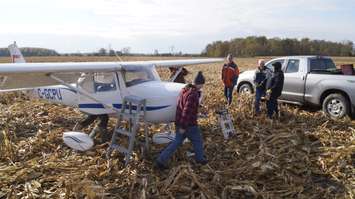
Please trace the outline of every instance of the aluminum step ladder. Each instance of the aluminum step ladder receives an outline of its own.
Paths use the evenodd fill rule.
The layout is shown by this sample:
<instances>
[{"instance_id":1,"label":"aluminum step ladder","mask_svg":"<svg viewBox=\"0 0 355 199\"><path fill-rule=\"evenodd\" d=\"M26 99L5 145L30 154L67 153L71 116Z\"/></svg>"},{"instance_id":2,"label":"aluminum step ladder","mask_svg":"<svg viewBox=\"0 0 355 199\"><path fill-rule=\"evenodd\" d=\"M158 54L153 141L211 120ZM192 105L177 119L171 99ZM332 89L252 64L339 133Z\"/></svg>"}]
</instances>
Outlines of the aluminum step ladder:
<instances>
[{"instance_id":1,"label":"aluminum step ladder","mask_svg":"<svg viewBox=\"0 0 355 199\"><path fill-rule=\"evenodd\" d=\"M148 130L147 125L145 120L146 112L146 100L142 98L135 96L132 95L124 97L120 113L118 113L118 120L114 131L111 140L111 142L107 150L106 156L108 160L111 156L111 153L115 150L119 152L124 154L125 158L125 165L127 165L131 158L135 143L137 142L136 137L138 132L140 128L140 123L144 124L144 135L145 139L143 152L148 151L149 143ZM120 135L120 139L127 137L128 139L128 146L126 147L122 144L118 144L119 137ZM127 127L125 128L122 127L123 121L127 121Z\"/></svg>"},{"instance_id":2,"label":"aluminum step ladder","mask_svg":"<svg viewBox=\"0 0 355 199\"><path fill-rule=\"evenodd\" d=\"M228 139L235 134L236 134L233 123L233 119L231 115L228 111L227 109L221 109L223 110L216 111L217 117L218 117L218 121L221 127L223 133L224 139Z\"/></svg>"}]
</instances>

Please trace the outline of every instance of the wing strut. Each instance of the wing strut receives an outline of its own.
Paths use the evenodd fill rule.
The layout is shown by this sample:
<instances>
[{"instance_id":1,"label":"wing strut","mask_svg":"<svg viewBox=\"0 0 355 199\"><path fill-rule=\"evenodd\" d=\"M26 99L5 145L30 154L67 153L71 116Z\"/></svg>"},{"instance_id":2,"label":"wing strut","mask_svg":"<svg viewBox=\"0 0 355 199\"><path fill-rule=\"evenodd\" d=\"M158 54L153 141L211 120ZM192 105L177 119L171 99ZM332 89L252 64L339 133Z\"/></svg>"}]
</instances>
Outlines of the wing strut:
<instances>
[{"instance_id":1,"label":"wing strut","mask_svg":"<svg viewBox=\"0 0 355 199\"><path fill-rule=\"evenodd\" d=\"M120 110L114 107L110 104L105 103L101 101L90 95L90 93L89 93L83 89L78 89L78 88L71 85L67 83L61 79L56 76L52 74L49 74L49 77L66 86L69 88L74 90L80 94L84 95L84 96L89 98L101 104L106 108L110 109L117 113L120 113Z\"/></svg>"}]
</instances>

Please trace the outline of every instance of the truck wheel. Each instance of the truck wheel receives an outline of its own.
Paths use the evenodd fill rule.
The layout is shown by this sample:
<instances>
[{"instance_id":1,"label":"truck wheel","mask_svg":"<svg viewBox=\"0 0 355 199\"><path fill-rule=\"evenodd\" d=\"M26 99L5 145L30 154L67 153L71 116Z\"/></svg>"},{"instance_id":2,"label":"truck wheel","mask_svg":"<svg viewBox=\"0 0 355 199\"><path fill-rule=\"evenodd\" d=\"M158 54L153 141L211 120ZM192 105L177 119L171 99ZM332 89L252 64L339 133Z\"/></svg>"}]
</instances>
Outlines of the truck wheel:
<instances>
[{"instance_id":1,"label":"truck wheel","mask_svg":"<svg viewBox=\"0 0 355 199\"><path fill-rule=\"evenodd\" d=\"M348 101L343 95L336 93L335 93L327 96L324 100L322 105L324 113L325 113L329 116L334 119L338 119L342 118L348 114L350 110Z\"/></svg>"},{"instance_id":2,"label":"truck wheel","mask_svg":"<svg viewBox=\"0 0 355 199\"><path fill-rule=\"evenodd\" d=\"M242 94L252 94L253 92L252 86L248 83L244 83L240 86L239 91L239 93Z\"/></svg>"}]
</instances>

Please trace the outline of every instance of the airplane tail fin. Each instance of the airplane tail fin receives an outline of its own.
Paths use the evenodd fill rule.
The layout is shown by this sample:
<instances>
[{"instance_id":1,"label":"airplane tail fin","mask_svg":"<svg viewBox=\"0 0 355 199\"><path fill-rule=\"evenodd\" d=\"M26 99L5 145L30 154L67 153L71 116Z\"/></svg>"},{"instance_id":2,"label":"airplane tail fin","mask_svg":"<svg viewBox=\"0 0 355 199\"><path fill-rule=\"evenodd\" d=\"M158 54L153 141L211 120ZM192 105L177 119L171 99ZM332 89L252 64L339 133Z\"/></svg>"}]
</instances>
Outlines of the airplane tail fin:
<instances>
[{"instance_id":1,"label":"airplane tail fin","mask_svg":"<svg viewBox=\"0 0 355 199\"><path fill-rule=\"evenodd\" d=\"M17 46L15 41L14 43L8 46L8 50L9 49L13 64L14 63L24 63L26 62L21 52Z\"/></svg>"}]
</instances>

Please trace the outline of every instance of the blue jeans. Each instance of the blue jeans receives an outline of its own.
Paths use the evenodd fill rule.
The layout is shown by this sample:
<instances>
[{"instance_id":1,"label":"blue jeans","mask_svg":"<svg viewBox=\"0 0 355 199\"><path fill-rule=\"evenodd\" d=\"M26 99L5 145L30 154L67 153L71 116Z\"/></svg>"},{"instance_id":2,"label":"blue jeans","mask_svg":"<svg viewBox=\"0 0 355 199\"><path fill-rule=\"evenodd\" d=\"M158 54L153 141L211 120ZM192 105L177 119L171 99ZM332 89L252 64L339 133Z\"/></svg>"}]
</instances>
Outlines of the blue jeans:
<instances>
[{"instance_id":1,"label":"blue jeans","mask_svg":"<svg viewBox=\"0 0 355 199\"><path fill-rule=\"evenodd\" d=\"M174 153L182 144L186 137L187 138L191 141L195 154L195 155L196 162L201 162L205 160L203 148L203 140L198 126L190 126L192 127L188 127L186 131L182 134L178 132L178 126L177 128L175 140L174 140L162 151L157 160L160 163L166 165L168 160L169 160Z\"/></svg>"},{"instance_id":2,"label":"blue jeans","mask_svg":"<svg viewBox=\"0 0 355 199\"><path fill-rule=\"evenodd\" d=\"M265 89L263 88L258 88L257 86L255 94L255 111L256 113L260 113L260 102L262 97L265 96L266 92L265 94Z\"/></svg>"},{"instance_id":3,"label":"blue jeans","mask_svg":"<svg viewBox=\"0 0 355 199\"><path fill-rule=\"evenodd\" d=\"M233 95L234 85L231 87L227 87L225 86L224 90L224 94L227 101L229 105L232 103L232 99Z\"/></svg>"},{"instance_id":4,"label":"blue jeans","mask_svg":"<svg viewBox=\"0 0 355 199\"><path fill-rule=\"evenodd\" d=\"M268 108L267 113L268 117L271 119L274 113L278 114L279 110L278 109L277 97L275 96L270 96L270 98L267 103L267 110Z\"/></svg>"}]
</instances>

